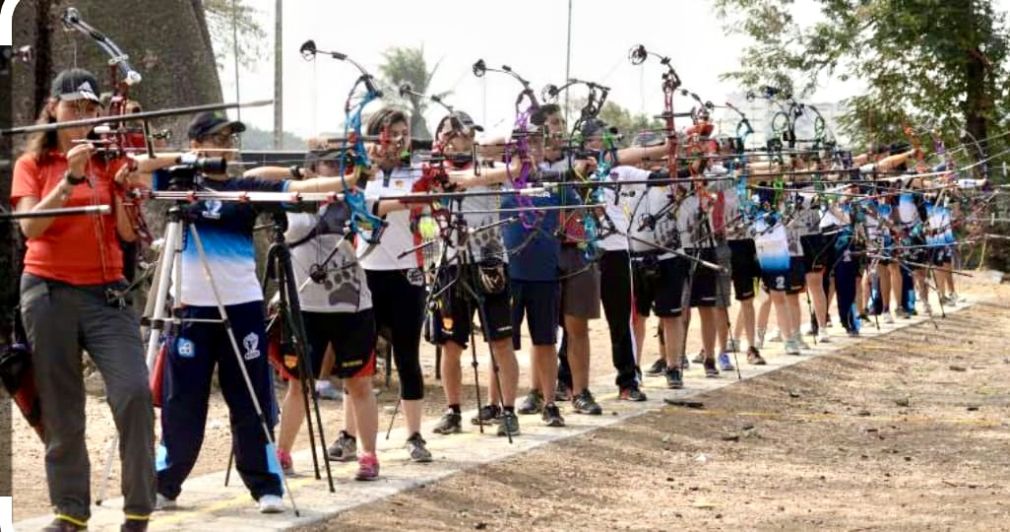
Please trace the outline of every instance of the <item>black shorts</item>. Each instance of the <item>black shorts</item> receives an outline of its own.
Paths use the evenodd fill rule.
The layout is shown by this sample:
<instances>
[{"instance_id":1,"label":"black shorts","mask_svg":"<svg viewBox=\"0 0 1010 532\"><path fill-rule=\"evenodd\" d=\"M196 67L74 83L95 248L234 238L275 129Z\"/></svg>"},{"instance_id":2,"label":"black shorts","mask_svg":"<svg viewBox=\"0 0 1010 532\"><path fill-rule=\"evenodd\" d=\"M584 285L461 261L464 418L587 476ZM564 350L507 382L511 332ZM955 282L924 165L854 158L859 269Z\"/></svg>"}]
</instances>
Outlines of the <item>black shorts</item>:
<instances>
[{"instance_id":1,"label":"black shorts","mask_svg":"<svg viewBox=\"0 0 1010 532\"><path fill-rule=\"evenodd\" d=\"M763 270L761 276L764 286L767 291L783 291L789 294L797 294L803 291L805 284L805 276L804 265L802 257L790 257L790 266L788 270L779 270L767 271Z\"/></svg>"},{"instance_id":2,"label":"black shorts","mask_svg":"<svg viewBox=\"0 0 1010 532\"><path fill-rule=\"evenodd\" d=\"M756 255L756 247L753 238L743 240L733 240L727 241L731 251L731 274L735 296L738 301L744 301L755 297L755 289L754 280L761 277L761 271Z\"/></svg>"},{"instance_id":3,"label":"black shorts","mask_svg":"<svg viewBox=\"0 0 1010 532\"><path fill-rule=\"evenodd\" d=\"M559 281L527 281L514 279L509 282L512 301L512 312L511 316L513 344L515 349L521 349L520 332L522 322L526 317L528 327L528 331L534 345L555 345L560 316L561 287Z\"/></svg>"},{"instance_id":4,"label":"black shorts","mask_svg":"<svg viewBox=\"0 0 1010 532\"><path fill-rule=\"evenodd\" d=\"M936 266L941 266L945 264L953 262L953 249L949 246L943 246L943 247L932 248L932 264Z\"/></svg>"},{"instance_id":5,"label":"black shorts","mask_svg":"<svg viewBox=\"0 0 1010 532\"><path fill-rule=\"evenodd\" d=\"M653 274L647 277L640 275L634 279L634 298L635 310L639 316L648 316L651 311L661 318L676 318L684 312L684 285L687 281L689 272L687 259L680 256L676 256L655 262Z\"/></svg>"},{"instance_id":6,"label":"black shorts","mask_svg":"<svg viewBox=\"0 0 1010 532\"><path fill-rule=\"evenodd\" d=\"M719 272L700 264L687 265L694 270L691 280L690 307L714 307L716 302L716 286ZM689 249L685 251L686 254L711 263L717 263L716 248L701 248L699 249ZM681 259L686 261L689 259Z\"/></svg>"},{"instance_id":7,"label":"black shorts","mask_svg":"<svg viewBox=\"0 0 1010 532\"><path fill-rule=\"evenodd\" d=\"M435 290L435 294L444 286L448 286L441 295L435 298L435 307L432 311L432 342L439 345L452 341L465 349L468 345L471 333L474 314L479 314L483 338L488 342L511 338L513 329L512 324L510 293L506 264L495 273L504 279L497 284L502 289L492 293L481 280L480 267L474 264L464 266L462 274L456 279L461 267L457 265L452 265L440 270ZM474 297L474 293L481 299L480 304ZM482 312L476 313L480 305Z\"/></svg>"},{"instance_id":8,"label":"black shorts","mask_svg":"<svg viewBox=\"0 0 1010 532\"><path fill-rule=\"evenodd\" d=\"M332 313L302 312L306 330L313 375L319 376L327 347L331 345L335 356L334 365L331 374L343 379L372 376L375 371L375 346L377 338L373 309L368 309L355 313Z\"/></svg>"},{"instance_id":9,"label":"black shorts","mask_svg":"<svg viewBox=\"0 0 1010 532\"><path fill-rule=\"evenodd\" d=\"M660 272L659 263L659 252L655 251L631 252L633 298L635 309L638 315L649 317L652 309L659 283Z\"/></svg>"},{"instance_id":10,"label":"black shorts","mask_svg":"<svg viewBox=\"0 0 1010 532\"><path fill-rule=\"evenodd\" d=\"M805 272L812 273L823 272L834 264L834 237L818 234L812 234L799 237L803 251L803 261Z\"/></svg>"},{"instance_id":11,"label":"black shorts","mask_svg":"<svg viewBox=\"0 0 1010 532\"><path fill-rule=\"evenodd\" d=\"M806 272L804 262L801 257L790 257L790 269L788 281L788 286L786 293L790 295L802 293L805 288L805 276Z\"/></svg>"}]
</instances>

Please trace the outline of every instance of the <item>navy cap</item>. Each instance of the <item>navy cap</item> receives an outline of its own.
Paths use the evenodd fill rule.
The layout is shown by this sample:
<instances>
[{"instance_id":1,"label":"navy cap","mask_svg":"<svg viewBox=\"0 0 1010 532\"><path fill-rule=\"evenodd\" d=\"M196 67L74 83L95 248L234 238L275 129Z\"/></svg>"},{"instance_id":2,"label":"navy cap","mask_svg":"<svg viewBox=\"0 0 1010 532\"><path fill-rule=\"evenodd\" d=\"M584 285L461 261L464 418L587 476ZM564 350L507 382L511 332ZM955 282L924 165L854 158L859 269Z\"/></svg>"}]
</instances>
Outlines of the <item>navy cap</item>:
<instances>
[{"instance_id":1,"label":"navy cap","mask_svg":"<svg viewBox=\"0 0 1010 532\"><path fill-rule=\"evenodd\" d=\"M245 131L246 127L242 122L230 120L223 111L213 111L197 114L189 124L188 133L189 140L197 140L222 131L229 128L232 133L241 133Z\"/></svg>"},{"instance_id":2,"label":"navy cap","mask_svg":"<svg viewBox=\"0 0 1010 532\"><path fill-rule=\"evenodd\" d=\"M101 103L100 96L100 88L96 77L89 71L77 68L61 71L54 80L51 87L51 96L62 101L71 101L88 100L97 103Z\"/></svg>"}]
</instances>

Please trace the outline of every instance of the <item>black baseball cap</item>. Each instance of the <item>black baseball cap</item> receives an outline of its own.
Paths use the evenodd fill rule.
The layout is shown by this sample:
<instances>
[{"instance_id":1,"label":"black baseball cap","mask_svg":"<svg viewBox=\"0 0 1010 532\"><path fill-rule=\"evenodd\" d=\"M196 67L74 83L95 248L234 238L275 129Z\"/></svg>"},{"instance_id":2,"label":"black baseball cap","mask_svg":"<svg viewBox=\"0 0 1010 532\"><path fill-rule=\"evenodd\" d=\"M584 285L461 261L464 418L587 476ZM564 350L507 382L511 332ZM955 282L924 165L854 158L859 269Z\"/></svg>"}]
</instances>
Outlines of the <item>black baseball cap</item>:
<instances>
[{"instance_id":1,"label":"black baseball cap","mask_svg":"<svg viewBox=\"0 0 1010 532\"><path fill-rule=\"evenodd\" d=\"M89 71L77 68L61 71L54 80L51 87L51 97L64 101L71 101L88 100L97 103L101 103L100 95L100 89L97 78Z\"/></svg>"},{"instance_id":2,"label":"black baseball cap","mask_svg":"<svg viewBox=\"0 0 1010 532\"><path fill-rule=\"evenodd\" d=\"M213 111L197 114L189 124L188 133L189 140L197 140L217 133L229 128L232 133L241 133L245 131L246 127L242 122L230 120L223 111Z\"/></svg>"},{"instance_id":3,"label":"black baseball cap","mask_svg":"<svg viewBox=\"0 0 1010 532\"><path fill-rule=\"evenodd\" d=\"M465 129L466 132L475 131L483 132L484 128L476 123L468 113L461 111L454 111L453 113L445 116L439 122L440 129L448 121L450 126L448 127L455 129Z\"/></svg>"}]
</instances>

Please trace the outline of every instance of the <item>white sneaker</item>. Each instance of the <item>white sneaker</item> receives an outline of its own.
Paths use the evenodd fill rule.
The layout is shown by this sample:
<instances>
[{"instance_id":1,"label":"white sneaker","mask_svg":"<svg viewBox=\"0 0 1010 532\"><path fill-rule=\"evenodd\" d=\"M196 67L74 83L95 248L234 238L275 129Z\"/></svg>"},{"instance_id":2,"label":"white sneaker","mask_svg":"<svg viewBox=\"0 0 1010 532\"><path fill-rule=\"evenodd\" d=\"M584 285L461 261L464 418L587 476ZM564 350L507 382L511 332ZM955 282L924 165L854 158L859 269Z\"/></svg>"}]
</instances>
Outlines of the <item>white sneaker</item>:
<instances>
[{"instance_id":1,"label":"white sneaker","mask_svg":"<svg viewBox=\"0 0 1010 532\"><path fill-rule=\"evenodd\" d=\"M796 346L803 350L810 350L812 349L803 339L801 335L797 334L795 338L794 337L794 342Z\"/></svg>"},{"instance_id":2,"label":"white sneaker","mask_svg":"<svg viewBox=\"0 0 1010 532\"><path fill-rule=\"evenodd\" d=\"M739 352L740 346L739 341L734 338L729 338L726 347L726 351L731 352Z\"/></svg>"},{"instance_id":3,"label":"white sneaker","mask_svg":"<svg viewBox=\"0 0 1010 532\"><path fill-rule=\"evenodd\" d=\"M266 514L283 513L285 510L283 499L277 495L268 494L260 497L257 503L258 507L260 513Z\"/></svg>"},{"instance_id":4,"label":"white sneaker","mask_svg":"<svg viewBox=\"0 0 1010 532\"><path fill-rule=\"evenodd\" d=\"M156 496L155 511L169 511L176 510L178 506L175 499L170 499L159 493Z\"/></svg>"},{"instance_id":5,"label":"white sneaker","mask_svg":"<svg viewBox=\"0 0 1010 532\"><path fill-rule=\"evenodd\" d=\"M885 324L894 324L895 320L894 321L894 317L890 311L889 311L882 313L883 317L883 320Z\"/></svg>"},{"instance_id":6,"label":"white sneaker","mask_svg":"<svg viewBox=\"0 0 1010 532\"><path fill-rule=\"evenodd\" d=\"M797 343L794 339L790 339L785 341L785 353L788 355L801 355L801 349Z\"/></svg>"},{"instance_id":7,"label":"white sneaker","mask_svg":"<svg viewBox=\"0 0 1010 532\"><path fill-rule=\"evenodd\" d=\"M769 337L768 341L774 343L778 343L783 342L783 336L781 332L781 330L776 330L774 335L770 338Z\"/></svg>"},{"instance_id":8,"label":"white sneaker","mask_svg":"<svg viewBox=\"0 0 1010 532\"><path fill-rule=\"evenodd\" d=\"M756 332L756 339L754 347L759 350L763 349L764 345L765 335L765 331L759 328Z\"/></svg>"},{"instance_id":9,"label":"white sneaker","mask_svg":"<svg viewBox=\"0 0 1010 532\"><path fill-rule=\"evenodd\" d=\"M820 343L830 343L831 341L831 337L826 333L828 332L821 330L817 337L817 342Z\"/></svg>"},{"instance_id":10,"label":"white sneaker","mask_svg":"<svg viewBox=\"0 0 1010 532\"><path fill-rule=\"evenodd\" d=\"M932 315L932 310L931 306L928 302L923 304L923 311L925 315L930 316Z\"/></svg>"},{"instance_id":11,"label":"white sneaker","mask_svg":"<svg viewBox=\"0 0 1010 532\"><path fill-rule=\"evenodd\" d=\"M341 400L343 396L341 391L335 387L333 385L329 380L317 380L315 383L315 389L320 399L329 400Z\"/></svg>"}]
</instances>

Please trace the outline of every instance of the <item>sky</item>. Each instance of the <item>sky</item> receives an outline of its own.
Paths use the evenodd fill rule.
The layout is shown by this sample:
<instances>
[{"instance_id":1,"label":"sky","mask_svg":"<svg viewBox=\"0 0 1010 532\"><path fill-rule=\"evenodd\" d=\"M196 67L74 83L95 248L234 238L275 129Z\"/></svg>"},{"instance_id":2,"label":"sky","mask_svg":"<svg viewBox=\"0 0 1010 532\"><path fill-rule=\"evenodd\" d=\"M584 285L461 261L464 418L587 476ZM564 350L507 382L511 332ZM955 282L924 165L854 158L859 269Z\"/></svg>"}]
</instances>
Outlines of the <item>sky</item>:
<instances>
[{"instance_id":1,"label":"sky","mask_svg":"<svg viewBox=\"0 0 1010 532\"><path fill-rule=\"evenodd\" d=\"M314 39L319 49L344 52L377 76L383 51L394 46L422 46L430 65L441 62L430 88L435 92L452 91L447 101L457 109L467 111L490 132L508 132L514 117L514 100L520 86L509 77L490 73L480 80L472 74L471 65L482 57L489 66L507 65L532 82L538 93L546 83L563 84L565 77L568 0L513 0L490 2L479 0L389 0L377 2L352 2L333 0L289 0L284 3L283 24L284 76L284 129L302 137L340 130L343 122L343 102L358 73L352 65L321 56L311 63L302 59L298 48L308 39ZM612 88L609 99L637 113L659 114L663 104L660 80L663 67L651 59L641 66L632 66L627 58L629 49L636 44L670 57L685 87L718 104L742 89L732 82L719 80L720 74L736 69L747 37L726 34L710 0L572 0L571 77L591 80ZM263 55L252 68L239 69L238 78L242 101L270 98L273 94L273 64L274 0L243 0L258 11L268 36ZM810 100L831 103L858 94L861 84L827 79ZM261 129L273 130L272 108L243 110L241 119ZM224 61L221 77L225 101L235 101L236 78L231 59ZM794 15L800 23L815 22L819 14L812 0L797 0ZM430 125L439 118L437 109L426 117ZM572 98L584 94L573 90Z\"/></svg>"}]
</instances>

